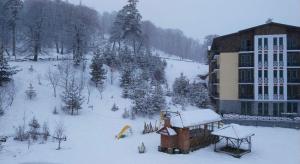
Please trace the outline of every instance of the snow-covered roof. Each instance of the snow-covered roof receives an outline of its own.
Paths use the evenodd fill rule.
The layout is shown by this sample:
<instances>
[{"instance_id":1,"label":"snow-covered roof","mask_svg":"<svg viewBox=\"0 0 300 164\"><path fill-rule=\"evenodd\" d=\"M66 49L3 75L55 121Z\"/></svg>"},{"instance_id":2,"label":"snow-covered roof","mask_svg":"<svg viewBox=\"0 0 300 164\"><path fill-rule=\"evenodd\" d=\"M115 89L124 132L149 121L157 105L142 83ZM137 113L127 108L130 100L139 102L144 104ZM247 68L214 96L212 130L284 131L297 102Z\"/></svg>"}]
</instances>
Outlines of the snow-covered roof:
<instances>
[{"instance_id":1,"label":"snow-covered roof","mask_svg":"<svg viewBox=\"0 0 300 164\"><path fill-rule=\"evenodd\" d=\"M164 135L170 136L174 136L177 135L176 131L174 129L167 127L163 127L163 128L157 131L157 133Z\"/></svg>"},{"instance_id":2,"label":"snow-covered roof","mask_svg":"<svg viewBox=\"0 0 300 164\"><path fill-rule=\"evenodd\" d=\"M222 120L220 115L219 115L212 110L210 109L198 109L196 110L182 111L177 114L172 114L170 119L172 127L180 127L178 128L188 127L205 124L214 122L221 121Z\"/></svg>"},{"instance_id":3,"label":"snow-covered roof","mask_svg":"<svg viewBox=\"0 0 300 164\"><path fill-rule=\"evenodd\" d=\"M241 139L246 138L250 136L253 136L254 134L255 133L251 132L243 127L239 125L235 124L232 124L228 125L224 127L214 131L211 133L214 135L225 137L237 139Z\"/></svg>"}]
</instances>

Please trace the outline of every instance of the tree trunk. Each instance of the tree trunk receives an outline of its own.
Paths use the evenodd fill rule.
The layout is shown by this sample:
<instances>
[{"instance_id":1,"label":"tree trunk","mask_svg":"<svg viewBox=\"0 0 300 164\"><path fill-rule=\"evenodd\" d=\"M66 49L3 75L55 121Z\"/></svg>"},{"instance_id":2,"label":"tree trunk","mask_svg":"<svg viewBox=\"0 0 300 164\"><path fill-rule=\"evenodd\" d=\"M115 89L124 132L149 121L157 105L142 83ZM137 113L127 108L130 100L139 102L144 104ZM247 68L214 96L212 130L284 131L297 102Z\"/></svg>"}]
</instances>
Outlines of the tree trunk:
<instances>
[{"instance_id":1,"label":"tree trunk","mask_svg":"<svg viewBox=\"0 0 300 164\"><path fill-rule=\"evenodd\" d=\"M59 46L58 42L55 42L56 50L57 54L59 54Z\"/></svg>"},{"instance_id":2,"label":"tree trunk","mask_svg":"<svg viewBox=\"0 0 300 164\"><path fill-rule=\"evenodd\" d=\"M64 45L65 44L61 43L61 49L60 54L64 54Z\"/></svg>"},{"instance_id":3,"label":"tree trunk","mask_svg":"<svg viewBox=\"0 0 300 164\"><path fill-rule=\"evenodd\" d=\"M15 58L16 61L16 26L17 25L13 24L12 29L12 54Z\"/></svg>"},{"instance_id":4,"label":"tree trunk","mask_svg":"<svg viewBox=\"0 0 300 164\"><path fill-rule=\"evenodd\" d=\"M35 46L34 44L34 57L33 61L37 61L38 60L38 56L39 50L37 43Z\"/></svg>"}]
</instances>

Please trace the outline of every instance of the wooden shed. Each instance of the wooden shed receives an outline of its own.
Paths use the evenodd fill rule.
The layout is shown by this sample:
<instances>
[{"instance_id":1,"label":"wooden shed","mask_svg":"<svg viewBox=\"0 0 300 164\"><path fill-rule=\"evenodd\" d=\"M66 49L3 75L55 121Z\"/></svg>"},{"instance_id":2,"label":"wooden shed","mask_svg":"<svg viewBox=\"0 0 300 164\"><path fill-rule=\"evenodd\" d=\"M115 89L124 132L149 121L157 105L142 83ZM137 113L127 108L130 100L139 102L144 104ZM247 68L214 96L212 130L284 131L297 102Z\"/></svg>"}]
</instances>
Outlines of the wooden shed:
<instances>
[{"instance_id":1,"label":"wooden shed","mask_svg":"<svg viewBox=\"0 0 300 164\"><path fill-rule=\"evenodd\" d=\"M220 115L209 109L203 109L199 110L191 110L187 111L173 112L167 111L163 113L164 124L162 128L156 132L161 135L161 143L157 150L162 152L173 153L188 153L203 147L205 147L211 144L216 140L216 136L211 135L212 131L220 127L220 123L221 119Z\"/></svg>"}]
</instances>

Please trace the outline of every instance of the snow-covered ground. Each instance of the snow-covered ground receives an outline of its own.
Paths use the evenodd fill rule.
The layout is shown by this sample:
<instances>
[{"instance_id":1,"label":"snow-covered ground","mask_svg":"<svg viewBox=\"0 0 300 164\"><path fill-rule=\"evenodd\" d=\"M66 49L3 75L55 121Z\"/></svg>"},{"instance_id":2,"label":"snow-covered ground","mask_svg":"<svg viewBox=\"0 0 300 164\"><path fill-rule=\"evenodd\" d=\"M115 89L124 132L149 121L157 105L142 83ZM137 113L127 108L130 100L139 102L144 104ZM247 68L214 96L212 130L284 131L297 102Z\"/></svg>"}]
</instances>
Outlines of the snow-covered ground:
<instances>
[{"instance_id":1,"label":"snow-covered ground","mask_svg":"<svg viewBox=\"0 0 300 164\"><path fill-rule=\"evenodd\" d=\"M50 140L46 143L35 142L29 148L27 142L15 142L11 136L4 145L3 149L0 153L0 164L92 164L101 163L118 164L122 163L126 164L141 163L145 164L162 163L168 163L177 164L189 163L194 164L198 163L209 164L221 163L236 164L300 164L300 131L291 129L254 127L245 127L255 133L252 152L239 159L223 154L215 153L212 146L196 151L186 155L171 155L158 152L157 147L160 143L160 136L156 133L145 135L141 134L145 122L158 123L158 116L152 119L146 118L138 118L135 120L123 119L122 115L124 108L130 109L131 102L120 97L121 93L117 75L115 75L114 86L107 81L102 101L97 90L92 90L91 100L89 104L85 102L83 108L78 116L73 116L67 115L62 112L58 115L53 115L52 112L55 106L59 109L61 105L59 96L53 98L53 92L46 79L45 74L50 66L53 70L58 63L56 61L48 62L37 62L23 62L11 63L18 66L24 70L14 76L17 92L15 100L11 108L0 119L0 135L12 136L15 132L15 127L22 124L24 115L27 123L34 115L42 125L43 121L47 121L50 127L50 132L52 134L57 123L63 122L66 129L67 141L62 143L63 150L56 150L57 142ZM192 62L174 60L170 59L166 70L166 74L169 85L171 86L175 79L182 72L192 81L195 79L196 75L206 73L208 68L204 65L198 63ZM133 130L133 134L126 138L118 140L115 137L124 125L130 125ZM37 91L37 95L36 99L30 101L25 98L25 91L31 82ZM138 154L137 147L144 141L147 151L145 154ZM120 107L119 111L113 113L110 109L115 102ZM39 73L42 78L42 85L38 85L37 77ZM32 65L35 71L31 72L27 69ZM93 109L89 107L93 105Z\"/></svg>"}]
</instances>

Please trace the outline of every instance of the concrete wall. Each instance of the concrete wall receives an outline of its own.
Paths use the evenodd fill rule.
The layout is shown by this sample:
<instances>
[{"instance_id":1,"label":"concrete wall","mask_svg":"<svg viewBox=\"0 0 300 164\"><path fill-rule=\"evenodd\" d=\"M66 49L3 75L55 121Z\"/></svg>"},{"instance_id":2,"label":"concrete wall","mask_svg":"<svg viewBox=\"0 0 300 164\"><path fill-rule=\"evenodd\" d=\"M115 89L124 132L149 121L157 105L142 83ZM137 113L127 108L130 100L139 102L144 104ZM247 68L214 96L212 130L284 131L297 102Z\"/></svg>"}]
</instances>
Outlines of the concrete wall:
<instances>
[{"instance_id":1,"label":"concrete wall","mask_svg":"<svg viewBox=\"0 0 300 164\"><path fill-rule=\"evenodd\" d=\"M220 100L238 100L238 53L236 52L232 52L234 53L221 53L220 56Z\"/></svg>"}]
</instances>

